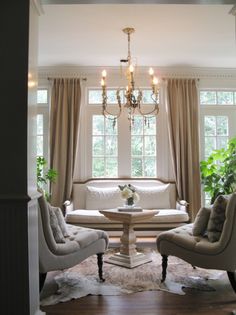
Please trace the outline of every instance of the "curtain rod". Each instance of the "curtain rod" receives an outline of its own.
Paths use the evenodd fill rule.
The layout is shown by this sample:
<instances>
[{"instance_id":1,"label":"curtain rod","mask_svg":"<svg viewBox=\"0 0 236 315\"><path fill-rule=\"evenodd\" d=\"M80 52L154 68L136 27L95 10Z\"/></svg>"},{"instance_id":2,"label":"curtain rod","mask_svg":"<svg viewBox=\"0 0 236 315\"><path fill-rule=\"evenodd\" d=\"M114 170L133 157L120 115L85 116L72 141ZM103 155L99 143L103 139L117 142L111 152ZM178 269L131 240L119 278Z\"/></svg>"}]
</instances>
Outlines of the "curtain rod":
<instances>
[{"instance_id":1,"label":"curtain rod","mask_svg":"<svg viewBox=\"0 0 236 315\"><path fill-rule=\"evenodd\" d=\"M50 82L50 80L57 79L76 79L76 77L64 77L66 78L62 77L49 77L47 78ZM87 81L87 78L85 77L81 77L83 78L77 77L83 81Z\"/></svg>"}]
</instances>

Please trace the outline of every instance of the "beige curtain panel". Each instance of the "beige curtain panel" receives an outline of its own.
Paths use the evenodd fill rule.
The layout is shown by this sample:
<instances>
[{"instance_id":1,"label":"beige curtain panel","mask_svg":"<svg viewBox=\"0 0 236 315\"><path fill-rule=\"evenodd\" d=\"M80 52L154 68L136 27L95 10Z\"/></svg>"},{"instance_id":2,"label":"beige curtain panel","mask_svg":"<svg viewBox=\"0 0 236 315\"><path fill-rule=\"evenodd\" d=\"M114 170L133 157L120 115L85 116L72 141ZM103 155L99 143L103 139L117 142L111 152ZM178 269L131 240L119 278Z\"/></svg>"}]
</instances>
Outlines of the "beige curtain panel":
<instances>
[{"instance_id":1,"label":"beige curtain panel","mask_svg":"<svg viewBox=\"0 0 236 315\"><path fill-rule=\"evenodd\" d=\"M80 80L77 78L67 79L69 78L57 78L53 80L51 101L50 120L50 166L58 171L58 176L55 183L52 184L51 189L52 196L51 201L52 205L62 207L63 203L71 197L75 158L77 141L81 99L81 95Z\"/></svg>"},{"instance_id":2,"label":"beige curtain panel","mask_svg":"<svg viewBox=\"0 0 236 315\"><path fill-rule=\"evenodd\" d=\"M201 205L201 189L200 178L199 155L199 115L197 83L196 79L167 79L167 106L168 128L173 166L178 193L179 198L188 201L191 220L193 220Z\"/></svg>"}]
</instances>

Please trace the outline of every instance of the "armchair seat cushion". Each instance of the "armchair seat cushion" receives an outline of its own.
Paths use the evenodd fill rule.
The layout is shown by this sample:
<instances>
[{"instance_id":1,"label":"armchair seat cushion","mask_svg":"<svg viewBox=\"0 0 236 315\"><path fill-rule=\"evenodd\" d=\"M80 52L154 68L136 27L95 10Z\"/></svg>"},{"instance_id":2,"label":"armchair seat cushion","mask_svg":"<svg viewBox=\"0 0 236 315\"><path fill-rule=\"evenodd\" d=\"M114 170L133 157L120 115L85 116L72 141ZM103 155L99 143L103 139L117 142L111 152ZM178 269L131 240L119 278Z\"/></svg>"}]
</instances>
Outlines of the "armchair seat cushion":
<instances>
[{"instance_id":1,"label":"armchair seat cushion","mask_svg":"<svg viewBox=\"0 0 236 315\"><path fill-rule=\"evenodd\" d=\"M107 239L107 235L104 231L81 227L67 224L67 228L69 233L69 240L72 241L76 241L78 244L79 248L84 248L88 246L94 242L102 238Z\"/></svg>"}]
</instances>

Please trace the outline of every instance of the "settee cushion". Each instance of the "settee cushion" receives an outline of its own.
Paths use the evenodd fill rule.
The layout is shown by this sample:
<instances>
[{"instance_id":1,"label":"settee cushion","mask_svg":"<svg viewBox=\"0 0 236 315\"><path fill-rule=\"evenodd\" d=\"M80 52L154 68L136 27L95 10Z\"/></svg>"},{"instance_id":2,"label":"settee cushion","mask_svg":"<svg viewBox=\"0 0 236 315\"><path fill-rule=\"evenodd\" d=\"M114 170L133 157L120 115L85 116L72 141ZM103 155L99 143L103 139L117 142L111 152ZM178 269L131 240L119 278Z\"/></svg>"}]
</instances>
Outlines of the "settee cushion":
<instances>
[{"instance_id":1,"label":"settee cushion","mask_svg":"<svg viewBox=\"0 0 236 315\"><path fill-rule=\"evenodd\" d=\"M117 223L117 221L112 221L107 218L97 210L90 210L88 215L88 210L78 209L77 210L71 211L66 214L66 221L71 224L84 224L98 224L109 223L107 224ZM187 221L188 219L188 214L185 212L174 209L161 209L158 214L154 216L148 221L143 221L142 223L146 224L151 223L178 223L182 222L183 223Z\"/></svg>"},{"instance_id":2,"label":"settee cushion","mask_svg":"<svg viewBox=\"0 0 236 315\"><path fill-rule=\"evenodd\" d=\"M122 200L119 188L117 187L104 187L100 188L100 187L87 186L86 189L86 209L90 210L99 209L108 209L121 206L122 204Z\"/></svg>"},{"instance_id":3,"label":"settee cushion","mask_svg":"<svg viewBox=\"0 0 236 315\"><path fill-rule=\"evenodd\" d=\"M137 204L139 206L146 209L169 209L171 208L170 197L170 191L171 187L170 184L164 184L160 186L143 187L139 186L135 186L137 194L139 195L139 200Z\"/></svg>"}]
</instances>

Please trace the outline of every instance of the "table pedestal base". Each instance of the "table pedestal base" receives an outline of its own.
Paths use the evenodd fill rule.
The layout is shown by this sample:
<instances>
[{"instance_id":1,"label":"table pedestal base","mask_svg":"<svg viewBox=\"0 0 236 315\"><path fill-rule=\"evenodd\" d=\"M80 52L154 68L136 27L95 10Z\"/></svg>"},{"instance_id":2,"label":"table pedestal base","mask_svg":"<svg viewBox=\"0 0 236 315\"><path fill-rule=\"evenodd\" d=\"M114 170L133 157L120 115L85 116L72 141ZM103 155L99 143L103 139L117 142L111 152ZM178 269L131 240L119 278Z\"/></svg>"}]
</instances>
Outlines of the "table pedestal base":
<instances>
[{"instance_id":1,"label":"table pedestal base","mask_svg":"<svg viewBox=\"0 0 236 315\"><path fill-rule=\"evenodd\" d=\"M145 254L138 252L136 252L134 256L133 254L132 256L119 253L117 253L113 255L104 261L106 262L117 265L125 267L130 269L138 266L152 261L152 260L145 255Z\"/></svg>"}]
</instances>

